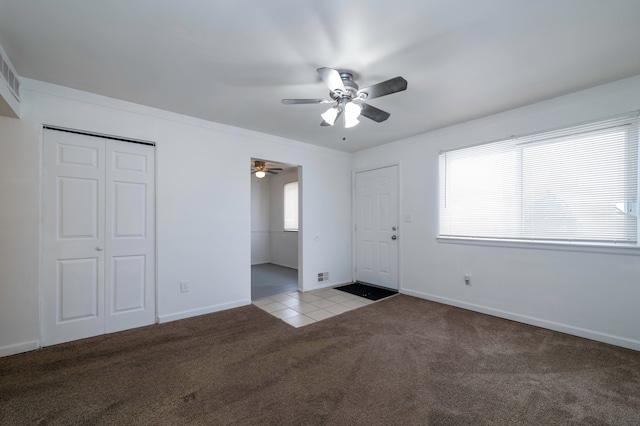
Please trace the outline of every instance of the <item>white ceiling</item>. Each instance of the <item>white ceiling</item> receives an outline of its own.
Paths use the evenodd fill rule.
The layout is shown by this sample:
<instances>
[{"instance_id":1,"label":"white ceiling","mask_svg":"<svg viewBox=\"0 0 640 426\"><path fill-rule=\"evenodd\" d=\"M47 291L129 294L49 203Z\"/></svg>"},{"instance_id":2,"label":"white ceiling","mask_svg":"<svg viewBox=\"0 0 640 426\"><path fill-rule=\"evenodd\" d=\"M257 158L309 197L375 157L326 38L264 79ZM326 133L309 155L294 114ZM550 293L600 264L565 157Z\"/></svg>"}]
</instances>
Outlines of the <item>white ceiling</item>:
<instances>
[{"instance_id":1,"label":"white ceiling","mask_svg":"<svg viewBox=\"0 0 640 426\"><path fill-rule=\"evenodd\" d=\"M0 0L0 40L19 75L222 123L346 151L356 151L626 77L640 74L640 0L268 0L55 0ZM401 75L409 82L407 91L369 101L373 105L390 113L390 119L379 124L362 117L361 124L352 129L319 127L326 105L282 106L281 98L325 98L329 92L314 70L322 66L354 70L361 76L357 82L363 87Z\"/></svg>"}]
</instances>

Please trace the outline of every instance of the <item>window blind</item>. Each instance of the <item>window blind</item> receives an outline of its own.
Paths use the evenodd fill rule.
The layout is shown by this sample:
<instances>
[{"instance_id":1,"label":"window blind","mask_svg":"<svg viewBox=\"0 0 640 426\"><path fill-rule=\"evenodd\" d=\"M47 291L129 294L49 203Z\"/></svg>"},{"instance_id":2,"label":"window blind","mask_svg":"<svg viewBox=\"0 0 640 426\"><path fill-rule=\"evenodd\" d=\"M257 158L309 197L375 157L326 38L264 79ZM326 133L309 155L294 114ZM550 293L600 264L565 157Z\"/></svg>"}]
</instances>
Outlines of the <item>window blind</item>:
<instances>
[{"instance_id":1,"label":"window blind","mask_svg":"<svg viewBox=\"0 0 640 426\"><path fill-rule=\"evenodd\" d=\"M298 231L298 182L292 182L284 185L284 231Z\"/></svg>"},{"instance_id":2,"label":"window blind","mask_svg":"<svg viewBox=\"0 0 640 426\"><path fill-rule=\"evenodd\" d=\"M440 236L453 237L629 244L637 244L638 170L638 114L628 115L563 129L445 152L440 154Z\"/></svg>"}]
</instances>

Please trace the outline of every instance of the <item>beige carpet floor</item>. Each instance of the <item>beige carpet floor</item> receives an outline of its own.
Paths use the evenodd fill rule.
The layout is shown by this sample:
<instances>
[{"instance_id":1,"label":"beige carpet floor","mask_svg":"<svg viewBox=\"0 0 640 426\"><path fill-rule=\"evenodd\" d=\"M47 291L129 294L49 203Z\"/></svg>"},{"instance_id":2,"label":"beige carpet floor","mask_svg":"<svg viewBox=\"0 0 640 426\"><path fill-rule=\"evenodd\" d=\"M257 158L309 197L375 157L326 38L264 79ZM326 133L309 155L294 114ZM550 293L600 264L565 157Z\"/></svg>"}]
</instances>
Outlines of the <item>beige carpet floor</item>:
<instances>
[{"instance_id":1,"label":"beige carpet floor","mask_svg":"<svg viewBox=\"0 0 640 426\"><path fill-rule=\"evenodd\" d=\"M406 296L400 295L297 329L253 306L73 342L0 359L0 425L81 425L100 424L215 425L640 425L640 353Z\"/></svg>"}]
</instances>

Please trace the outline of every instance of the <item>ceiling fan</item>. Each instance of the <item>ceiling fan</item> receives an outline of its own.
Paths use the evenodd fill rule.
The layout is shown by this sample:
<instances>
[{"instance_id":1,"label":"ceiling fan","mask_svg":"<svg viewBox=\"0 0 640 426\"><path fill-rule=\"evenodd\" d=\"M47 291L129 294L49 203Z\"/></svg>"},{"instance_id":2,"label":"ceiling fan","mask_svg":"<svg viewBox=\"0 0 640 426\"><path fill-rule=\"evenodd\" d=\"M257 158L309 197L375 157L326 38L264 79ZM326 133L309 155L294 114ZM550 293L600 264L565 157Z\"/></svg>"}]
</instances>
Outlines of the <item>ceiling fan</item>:
<instances>
[{"instance_id":1,"label":"ceiling fan","mask_svg":"<svg viewBox=\"0 0 640 426\"><path fill-rule=\"evenodd\" d=\"M278 174L278 171L283 171L283 168L266 168L266 162L264 161L254 160L254 166L252 169L251 174L255 174L256 177L261 179L265 177L266 173L273 174L273 175Z\"/></svg>"},{"instance_id":2,"label":"ceiling fan","mask_svg":"<svg viewBox=\"0 0 640 426\"><path fill-rule=\"evenodd\" d=\"M359 123L358 117L362 115L376 122L382 122L388 119L391 114L365 103L364 101L406 90L407 82L404 78L398 77L360 89L353 79L353 73L348 71L341 71L331 68L323 67L316 70L330 90L329 95L331 99L282 99L282 103L286 105L305 104L323 104L336 102L334 106L321 115L323 119L320 126L333 126L339 117L344 113L344 120L345 128L351 128Z\"/></svg>"}]
</instances>

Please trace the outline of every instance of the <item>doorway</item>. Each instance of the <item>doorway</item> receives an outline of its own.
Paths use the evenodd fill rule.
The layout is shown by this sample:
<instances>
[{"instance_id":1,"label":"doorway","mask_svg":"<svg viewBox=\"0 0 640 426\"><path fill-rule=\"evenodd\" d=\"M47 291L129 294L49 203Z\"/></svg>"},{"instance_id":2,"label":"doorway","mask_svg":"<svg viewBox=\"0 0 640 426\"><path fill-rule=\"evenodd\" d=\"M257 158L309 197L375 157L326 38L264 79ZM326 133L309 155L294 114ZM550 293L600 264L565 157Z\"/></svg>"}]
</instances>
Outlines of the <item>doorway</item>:
<instances>
[{"instance_id":1,"label":"doorway","mask_svg":"<svg viewBox=\"0 0 640 426\"><path fill-rule=\"evenodd\" d=\"M251 159L251 299L255 300L274 295L295 292L299 288L301 216L300 202L301 185L298 166L256 159ZM264 174L256 173L265 170Z\"/></svg>"},{"instance_id":2,"label":"doorway","mask_svg":"<svg viewBox=\"0 0 640 426\"><path fill-rule=\"evenodd\" d=\"M46 346L152 324L156 317L155 280L155 147L149 144L135 143L104 137L47 128L44 132L43 163L43 218L42 345Z\"/></svg>"},{"instance_id":3,"label":"doorway","mask_svg":"<svg viewBox=\"0 0 640 426\"><path fill-rule=\"evenodd\" d=\"M356 228L355 232L356 250L356 280L363 283L371 284L395 290L399 289L399 281L398 270L399 256L398 239L399 235L398 218L398 166L391 166L355 173L355 208Z\"/></svg>"}]
</instances>

